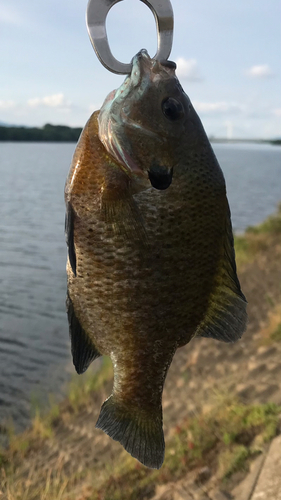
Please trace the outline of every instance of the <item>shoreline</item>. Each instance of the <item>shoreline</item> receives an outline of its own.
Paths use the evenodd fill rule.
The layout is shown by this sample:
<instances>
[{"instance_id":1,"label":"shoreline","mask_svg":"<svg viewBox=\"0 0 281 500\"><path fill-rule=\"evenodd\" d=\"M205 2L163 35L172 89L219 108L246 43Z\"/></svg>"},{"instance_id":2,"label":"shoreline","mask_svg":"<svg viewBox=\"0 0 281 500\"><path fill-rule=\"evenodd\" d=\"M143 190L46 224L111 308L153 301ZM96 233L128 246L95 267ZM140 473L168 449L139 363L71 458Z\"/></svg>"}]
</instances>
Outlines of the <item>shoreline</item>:
<instances>
[{"instance_id":1,"label":"shoreline","mask_svg":"<svg viewBox=\"0 0 281 500\"><path fill-rule=\"evenodd\" d=\"M0 453L3 477L0 489L8 500L19 500L26 490L26 479L28 475L28 499L69 500L75 499L130 500L141 498L156 500L161 492L184 487L191 491L202 488L212 497L210 491L226 491L230 495L236 485L245 478L253 460L264 451L275 436L281 433L281 373L281 209L259 225L248 229L243 235L234 237L239 277L249 304L249 325L247 331L239 342L231 345L205 339L196 339L177 351L166 381L163 397L164 429L167 446L165 463L160 471L152 471L140 465L125 452L122 447L94 427L102 402L110 394L112 383L112 370L110 361L104 357L104 367L95 374L86 372L83 376L74 377L67 398L60 404L52 407L47 415L36 414L31 428L19 435L10 434L10 447ZM205 468L207 475L201 484L200 471ZM48 480L49 496L43 496Z\"/></svg>"},{"instance_id":2,"label":"shoreline","mask_svg":"<svg viewBox=\"0 0 281 500\"><path fill-rule=\"evenodd\" d=\"M65 125L53 125L48 123L41 127L33 127L10 125L0 125L0 143L3 142L77 142L84 127L72 127ZM242 143L265 144L281 145L281 138L270 138L266 139L258 138L237 138L217 137L210 135L208 140L212 143L227 143L231 144Z\"/></svg>"},{"instance_id":3,"label":"shoreline","mask_svg":"<svg viewBox=\"0 0 281 500\"><path fill-rule=\"evenodd\" d=\"M240 138L234 139L208 137L211 144L216 144L214 143L223 144L257 144L262 145L267 144L277 146L281 146L281 139L272 140L268 139L269 140L257 139L238 139ZM67 139L59 137L60 138L41 139L37 139L31 138L29 139L25 138L17 139L19 138L11 139L2 139L0 135L0 144L3 143L47 143L45 144L52 143L77 143L82 129L77 133L77 137Z\"/></svg>"}]
</instances>

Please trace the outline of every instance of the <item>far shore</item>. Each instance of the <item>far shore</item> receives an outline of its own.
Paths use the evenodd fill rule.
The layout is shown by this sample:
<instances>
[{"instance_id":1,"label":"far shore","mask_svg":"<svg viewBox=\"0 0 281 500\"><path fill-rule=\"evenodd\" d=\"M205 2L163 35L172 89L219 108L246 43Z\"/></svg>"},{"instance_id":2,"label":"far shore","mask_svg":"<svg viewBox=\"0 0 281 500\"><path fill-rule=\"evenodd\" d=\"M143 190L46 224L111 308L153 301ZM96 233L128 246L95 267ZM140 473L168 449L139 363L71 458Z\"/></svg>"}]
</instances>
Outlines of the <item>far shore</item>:
<instances>
[{"instance_id":1,"label":"far shore","mask_svg":"<svg viewBox=\"0 0 281 500\"><path fill-rule=\"evenodd\" d=\"M46 124L42 127L34 127L18 126L0 125L0 142L73 142L77 142L82 131L82 127L75 128L64 125L58 125ZM250 138L246 139L240 138L234 138L216 137L211 135L209 139L211 143L245 143L264 144L281 145L281 138L273 139L264 139Z\"/></svg>"},{"instance_id":2,"label":"far shore","mask_svg":"<svg viewBox=\"0 0 281 500\"><path fill-rule=\"evenodd\" d=\"M252 139L232 138L223 138L209 137L210 142L213 143L231 143L229 144L236 143L245 143L264 144L281 145L281 139Z\"/></svg>"}]
</instances>

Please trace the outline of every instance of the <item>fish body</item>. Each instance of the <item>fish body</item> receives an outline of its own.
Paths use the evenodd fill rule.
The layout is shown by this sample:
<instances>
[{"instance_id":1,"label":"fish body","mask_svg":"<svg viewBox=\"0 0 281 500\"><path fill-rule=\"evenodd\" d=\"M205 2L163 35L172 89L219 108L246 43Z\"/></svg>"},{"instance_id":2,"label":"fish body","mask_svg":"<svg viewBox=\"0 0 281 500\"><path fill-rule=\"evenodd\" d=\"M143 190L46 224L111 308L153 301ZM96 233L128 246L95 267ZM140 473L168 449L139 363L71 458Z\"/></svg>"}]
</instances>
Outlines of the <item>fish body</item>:
<instances>
[{"instance_id":1,"label":"fish body","mask_svg":"<svg viewBox=\"0 0 281 500\"><path fill-rule=\"evenodd\" d=\"M67 212L66 216L68 293L67 304L74 365L79 374L85 371L93 359L103 354L110 356L114 367L113 393L103 404L97 425L142 463L151 468L160 468L164 458L164 443L161 400L165 378L176 349L186 344L195 336L203 336L232 343L240 338L246 326L246 302L237 277L231 223L224 178L199 118L175 75L175 64L169 61L155 61L143 50L134 57L132 71L120 88L109 95L100 111L93 114L84 128L74 155L65 190Z\"/></svg>"}]
</instances>

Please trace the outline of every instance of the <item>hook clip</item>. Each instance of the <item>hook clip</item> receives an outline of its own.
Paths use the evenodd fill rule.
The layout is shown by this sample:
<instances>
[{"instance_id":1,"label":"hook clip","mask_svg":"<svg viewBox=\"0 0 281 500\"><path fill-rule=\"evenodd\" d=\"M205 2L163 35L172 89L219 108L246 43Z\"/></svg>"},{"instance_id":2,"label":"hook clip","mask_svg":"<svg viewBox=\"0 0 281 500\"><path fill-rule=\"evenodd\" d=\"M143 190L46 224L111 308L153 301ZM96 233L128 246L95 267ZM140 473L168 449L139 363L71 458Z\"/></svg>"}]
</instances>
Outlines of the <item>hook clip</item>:
<instances>
[{"instance_id":1,"label":"hook clip","mask_svg":"<svg viewBox=\"0 0 281 500\"><path fill-rule=\"evenodd\" d=\"M117 3L123 0L89 0L86 15L86 21L88 33L92 44L98 58L103 65L111 72L119 74L128 74L131 72L132 64L125 64L119 61L112 55L108 41L105 24L107 15L110 9ZM149 7L153 14L156 22L158 38L157 52L153 59L160 60L168 59L172 48L173 32L173 12L170 0L140 0Z\"/></svg>"}]
</instances>

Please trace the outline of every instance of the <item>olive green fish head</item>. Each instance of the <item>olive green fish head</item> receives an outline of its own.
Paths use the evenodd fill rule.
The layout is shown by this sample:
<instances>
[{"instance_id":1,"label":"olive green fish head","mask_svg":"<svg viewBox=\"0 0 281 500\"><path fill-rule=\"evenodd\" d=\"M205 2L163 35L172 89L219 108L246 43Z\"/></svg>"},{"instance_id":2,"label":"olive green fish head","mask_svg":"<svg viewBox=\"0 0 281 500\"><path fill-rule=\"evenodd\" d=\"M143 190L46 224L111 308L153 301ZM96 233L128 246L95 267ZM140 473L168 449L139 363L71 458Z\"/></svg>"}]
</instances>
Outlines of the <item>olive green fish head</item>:
<instances>
[{"instance_id":1,"label":"olive green fish head","mask_svg":"<svg viewBox=\"0 0 281 500\"><path fill-rule=\"evenodd\" d=\"M183 155L182 148L191 148L198 139L198 135L205 135L200 121L188 97L183 90L175 74L176 64L171 61L158 61L150 58L146 50L141 50L133 59L131 72L120 87L108 95L100 111L99 118L99 137L109 153L115 157L120 163L134 175L144 178L149 179L153 187L160 189L167 189L172 181L173 172Z\"/></svg>"}]
</instances>

